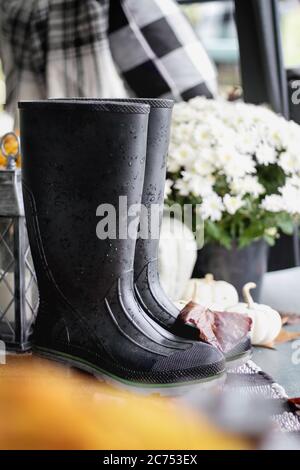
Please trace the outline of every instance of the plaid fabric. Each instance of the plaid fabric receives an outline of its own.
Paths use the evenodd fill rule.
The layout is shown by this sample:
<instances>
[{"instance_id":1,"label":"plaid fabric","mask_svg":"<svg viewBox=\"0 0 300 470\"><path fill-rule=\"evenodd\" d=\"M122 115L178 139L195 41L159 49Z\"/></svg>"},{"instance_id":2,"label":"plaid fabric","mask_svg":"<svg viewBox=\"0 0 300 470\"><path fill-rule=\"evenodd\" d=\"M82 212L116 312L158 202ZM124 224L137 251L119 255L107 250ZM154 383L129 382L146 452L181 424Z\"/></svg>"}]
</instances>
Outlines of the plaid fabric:
<instances>
[{"instance_id":1,"label":"plaid fabric","mask_svg":"<svg viewBox=\"0 0 300 470\"><path fill-rule=\"evenodd\" d=\"M0 0L0 52L7 80L7 110L14 113L18 99L82 96L109 97L124 97L130 94L147 97L173 97L177 100L186 99L199 95L212 96L216 83L216 74L213 66L187 21L173 0Z\"/></svg>"},{"instance_id":2,"label":"plaid fabric","mask_svg":"<svg viewBox=\"0 0 300 470\"><path fill-rule=\"evenodd\" d=\"M216 73L215 69L190 25L174 0L113 0L110 5L110 45L113 56L126 82L136 95L151 97L172 97L179 101L186 100L198 95L212 97L216 90Z\"/></svg>"},{"instance_id":3,"label":"plaid fabric","mask_svg":"<svg viewBox=\"0 0 300 470\"><path fill-rule=\"evenodd\" d=\"M93 96L126 96L125 88L117 72L111 56L108 38L108 0L89 0L85 1L77 0L0 0L1 38L1 50L6 78L7 88L7 111L15 112L18 99L40 99L50 97Z\"/></svg>"}]
</instances>

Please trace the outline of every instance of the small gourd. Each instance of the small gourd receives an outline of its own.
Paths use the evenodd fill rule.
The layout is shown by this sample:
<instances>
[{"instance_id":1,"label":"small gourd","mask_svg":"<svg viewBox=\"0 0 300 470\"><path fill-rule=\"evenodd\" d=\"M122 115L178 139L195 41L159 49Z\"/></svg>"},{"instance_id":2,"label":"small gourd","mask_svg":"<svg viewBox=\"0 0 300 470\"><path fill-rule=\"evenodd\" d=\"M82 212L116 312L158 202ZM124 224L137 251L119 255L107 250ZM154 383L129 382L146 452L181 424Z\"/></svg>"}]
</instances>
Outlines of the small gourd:
<instances>
[{"instance_id":1,"label":"small gourd","mask_svg":"<svg viewBox=\"0 0 300 470\"><path fill-rule=\"evenodd\" d=\"M240 303L227 309L228 312L232 312L245 314L252 319L252 325L250 334L252 345L264 345L271 344L276 339L280 332L282 327L282 321L278 312L267 305L255 303L250 292L251 290L256 288L256 283L247 283L243 289L243 296L246 303Z\"/></svg>"},{"instance_id":2,"label":"small gourd","mask_svg":"<svg viewBox=\"0 0 300 470\"><path fill-rule=\"evenodd\" d=\"M200 304L209 308L217 310L219 309L223 310L232 305L238 303L238 293L234 286L225 281L218 281L214 280L214 276L211 274L207 274L203 279L192 279L188 282L184 293L183 298Z\"/></svg>"}]
</instances>

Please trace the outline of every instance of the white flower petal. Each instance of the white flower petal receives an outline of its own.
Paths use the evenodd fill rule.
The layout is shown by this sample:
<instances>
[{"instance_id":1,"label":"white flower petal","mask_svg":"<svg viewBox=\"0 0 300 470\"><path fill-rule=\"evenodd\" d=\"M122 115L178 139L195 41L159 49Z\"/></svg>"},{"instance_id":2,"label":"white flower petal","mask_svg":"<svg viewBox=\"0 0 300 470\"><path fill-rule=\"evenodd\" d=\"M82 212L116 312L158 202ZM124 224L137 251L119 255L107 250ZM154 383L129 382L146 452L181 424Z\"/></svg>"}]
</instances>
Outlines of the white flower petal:
<instances>
[{"instance_id":1,"label":"white flower petal","mask_svg":"<svg viewBox=\"0 0 300 470\"><path fill-rule=\"evenodd\" d=\"M224 206L228 213L232 215L234 215L239 209L245 205L245 203L240 196L232 196L228 194L224 196L223 200Z\"/></svg>"}]
</instances>

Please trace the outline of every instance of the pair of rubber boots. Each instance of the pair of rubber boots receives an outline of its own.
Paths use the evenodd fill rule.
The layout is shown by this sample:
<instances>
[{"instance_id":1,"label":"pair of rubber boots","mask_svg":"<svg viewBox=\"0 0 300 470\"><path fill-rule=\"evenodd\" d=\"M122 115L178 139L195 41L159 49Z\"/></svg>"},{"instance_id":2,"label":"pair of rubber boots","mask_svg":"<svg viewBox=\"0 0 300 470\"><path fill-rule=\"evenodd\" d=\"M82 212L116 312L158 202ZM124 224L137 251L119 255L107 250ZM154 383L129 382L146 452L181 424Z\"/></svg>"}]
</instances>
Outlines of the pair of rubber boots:
<instances>
[{"instance_id":1,"label":"pair of rubber boots","mask_svg":"<svg viewBox=\"0 0 300 470\"><path fill-rule=\"evenodd\" d=\"M173 102L169 100L113 100L72 99L23 102L19 103L23 162L23 191L28 233L39 288L40 302L33 337L33 349L37 354L69 364L103 377L108 381L115 381L132 386L179 393L188 386L208 383L213 384L225 375L225 359L222 353L211 345L195 340L187 327L181 337L174 335L174 325L179 312L163 291L159 283L157 259L159 237L137 237L142 220L132 208L142 205L149 210L155 204L162 209L166 171L166 162ZM232 364L247 358L250 350L249 339L246 339L225 358Z\"/></svg>"}]
</instances>

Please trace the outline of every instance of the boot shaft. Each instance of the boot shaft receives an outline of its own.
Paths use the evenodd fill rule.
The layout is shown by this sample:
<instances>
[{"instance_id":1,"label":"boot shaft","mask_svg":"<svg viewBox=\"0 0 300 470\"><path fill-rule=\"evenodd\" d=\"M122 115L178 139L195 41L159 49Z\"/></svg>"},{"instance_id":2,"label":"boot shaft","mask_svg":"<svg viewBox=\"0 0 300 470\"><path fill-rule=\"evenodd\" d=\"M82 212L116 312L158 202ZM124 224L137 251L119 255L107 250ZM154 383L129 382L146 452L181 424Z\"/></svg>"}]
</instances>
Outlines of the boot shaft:
<instances>
[{"instance_id":1,"label":"boot shaft","mask_svg":"<svg viewBox=\"0 0 300 470\"><path fill-rule=\"evenodd\" d=\"M135 272L137 276L140 273L147 263L157 259L158 251L159 237L162 219L167 165L167 156L169 144L172 113L174 101L169 99L141 98L132 98L130 99L117 99L116 102L121 103L126 101L135 104L146 104L150 106L150 110L147 143L147 152L145 174L142 198L142 204L145 209L141 214L141 223L143 223L143 229L141 235L137 240L135 266ZM77 102L86 102L90 98L74 98L73 100ZM104 99L98 99L94 101L106 103L108 100ZM151 207L153 217L151 218Z\"/></svg>"},{"instance_id":2,"label":"boot shaft","mask_svg":"<svg viewBox=\"0 0 300 470\"><path fill-rule=\"evenodd\" d=\"M65 293L73 296L75 290L80 296L85 285L84 292L89 298L103 296L118 277L132 269L135 248L134 230L131 226L131 237L120 240L118 228L119 223L124 214L119 214L119 196L127 198L128 207L141 202L145 164L145 158L149 107L140 105L87 102L49 102L25 102L20 104L20 114L22 143L24 194L26 215L29 220L34 212L35 231L30 233L31 245L36 245L37 239L40 247L32 250L34 258L38 257L37 251L43 250L44 266L38 261L34 259L39 280L45 277L45 264L48 278L52 278L58 286L62 286ZM115 239L100 240L95 233L99 219L96 215L97 209L102 203L111 206L112 222L111 229L114 223L113 211L115 210L116 222ZM40 283L40 295L47 287L47 283Z\"/></svg>"},{"instance_id":3,"label":"boot shaft","mask_svg":"<svg viewBox=\"0 0 300 470\"><path fill-rule=\"evenodd\" d=\"M138 276L144 268L146 264L157 259L158 255L159 240L164 204L164 192L166 179L167 163L167 156L169 144L172 112L173 105L163 108L159 102L157 107L151 107L149 122L147 144L147 154L145 174L142 201L142 205L148 210L141 214L141 227L144 221L146 229L142 232L137 240L135 259L135 276Z\"/></svg>"}]
</instances>

